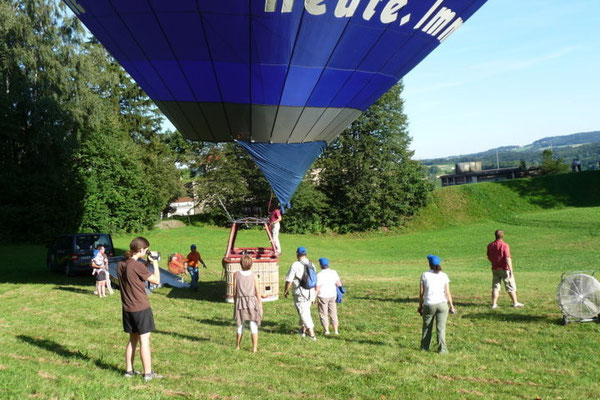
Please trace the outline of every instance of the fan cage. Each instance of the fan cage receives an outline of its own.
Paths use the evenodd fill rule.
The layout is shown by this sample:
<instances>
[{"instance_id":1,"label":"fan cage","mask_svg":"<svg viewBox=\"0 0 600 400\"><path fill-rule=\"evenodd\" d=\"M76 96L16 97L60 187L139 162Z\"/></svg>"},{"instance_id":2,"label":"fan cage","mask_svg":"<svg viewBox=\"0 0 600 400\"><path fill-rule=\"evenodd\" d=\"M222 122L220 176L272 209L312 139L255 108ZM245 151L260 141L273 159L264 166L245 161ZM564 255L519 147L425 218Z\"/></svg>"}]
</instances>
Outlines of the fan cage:
<instances>
[{"instance_id":1,"label":"fan cage","mask_svg":"<svg viewBox=\"0 0 600 400\"><path fill-rule=\"evenodd\" d=\"M597 317L600 313L600 282L595 279L593 271L590 273L582 271L579 271L567 274L563 274L557 289L557 302L566 318L583 320Z\"/></svg>"}]
</instances>

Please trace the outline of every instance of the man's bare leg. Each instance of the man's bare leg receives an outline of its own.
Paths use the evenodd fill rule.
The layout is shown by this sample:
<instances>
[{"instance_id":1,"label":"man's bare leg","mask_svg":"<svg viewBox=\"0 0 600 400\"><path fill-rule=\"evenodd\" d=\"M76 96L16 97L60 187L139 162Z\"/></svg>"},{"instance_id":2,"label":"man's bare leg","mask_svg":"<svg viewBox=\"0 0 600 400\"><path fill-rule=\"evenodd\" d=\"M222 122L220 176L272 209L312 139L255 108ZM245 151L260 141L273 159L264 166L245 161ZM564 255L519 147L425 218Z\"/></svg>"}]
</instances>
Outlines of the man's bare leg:
<instances>
[{"instance_id":1,"label":"man's bare leg","mask_svg":"<svg viewBox=\"0 0 600 400\"><path fill-rule=\"evenodd\" d=\"M513 306L516 307L523 307L523 304L518 302L517 299L516 291L512 291L514 292L508 292L508 293L510 297L513 302Z\"/></svg>"},{"instance_id":2,"label":"man's bare leg","mask_svg":"<svg viewBox=\"0 0 600 400\"><path fill-rule=\"evenodd\" d=\"M492 308L495 308L497 306L497 302L499 295L499 291L497 290L492 290Z\"/></svg>"}]
</instances>

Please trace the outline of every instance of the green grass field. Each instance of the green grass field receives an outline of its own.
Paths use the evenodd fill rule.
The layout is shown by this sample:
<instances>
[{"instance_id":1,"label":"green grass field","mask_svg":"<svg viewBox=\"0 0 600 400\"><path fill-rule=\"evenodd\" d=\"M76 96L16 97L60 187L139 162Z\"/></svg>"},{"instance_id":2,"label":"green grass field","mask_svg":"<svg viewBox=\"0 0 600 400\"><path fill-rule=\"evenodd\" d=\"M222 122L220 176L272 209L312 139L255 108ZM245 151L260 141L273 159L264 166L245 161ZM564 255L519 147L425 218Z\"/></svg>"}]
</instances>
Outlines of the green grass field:
<instances>
[{"instance_id":1,"label":"green grass field","mask_svg":"<svg viewBox=\"0 0 600 400\"><path fill-rule=\"evenodd\" d=\"M600 398L598 342L600 323L560 325L562 317L554 296L563 271L599 269L600 206L539 208L532 206L526 213L508 213L500 218L435 224L430 209L409 233L400 234L382 233L348 236L316 236L282 235L281 283L298 245L306 246L312 259L326 255L340 274L349 292L339 308L341 334L312 342L295 335L297 317L291 298L265 304L265 316L260 332L259 353L252 355L249 337L244 337L242 351L235 351L232 305L222 302L221 263L228 235L227 229L191 227L146 233L152 247L164 253L185 252L191 242L197 244L210 269L201 272L200 292L162 288L150 296L158 330L152 335L154 368L166 378L146 384L138 377L123 379L125 335L122 331L119 295L101 299L94 297L91 277L68 278L45 272L45 248L36 245L0 246L0 399L390 399L437 398L450 399L569 399ZM447 334L449 355L418 351L421 319L416 312L419 276L426 268L426 254L439 254L449 278L458 313L449 319ZM523 310L510 307L508 296L502 293L497 311L489 309L491 277L484 250L497 228L503 228L512 251L520 301L527 305ZM239 244L266 245L264 232L244 231ZM117 248L126 249L131 235L114 238ZM489 185L490 190L504 190L505 186ZM316 308L312 314L318 327Z\"/></svg>"}]
</instances>

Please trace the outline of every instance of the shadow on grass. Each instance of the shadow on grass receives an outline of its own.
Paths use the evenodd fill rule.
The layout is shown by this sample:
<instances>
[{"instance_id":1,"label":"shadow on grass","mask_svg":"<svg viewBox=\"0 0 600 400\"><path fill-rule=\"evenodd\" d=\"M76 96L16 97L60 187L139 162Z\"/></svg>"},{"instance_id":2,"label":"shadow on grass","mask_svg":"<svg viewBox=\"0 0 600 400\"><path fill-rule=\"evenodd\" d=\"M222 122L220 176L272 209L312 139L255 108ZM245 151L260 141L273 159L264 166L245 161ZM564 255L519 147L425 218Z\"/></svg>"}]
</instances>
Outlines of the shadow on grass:
<instances>
[{"instance_id":1,"label":"shadow on grass","mask_svg":"<svg viewBox=\"0 0 600 400\"><path fill-rule=\"evenodd\" d=\"M211 339L207 338L206 338L188 335L175 332L167 331L156 330L152 333L155 333L161 335L166 335L171 336L182 339L199 342L205 341L209 341Z\"/></svg>"},{"instance_id":2,"label":"shadow on grass","mask_svg":"<svg viewBox=\"0 0 600 400\"><path fill-rule=\"evenodd\" d=\"M275 334L287 336L298 335L299 327L291 323L278 323L273 321L263 320L260 327L259 333L270 334ZM339 340L345 342L351 342L370 345L385 346L390 344L385 342L366 339L357 339L351 338L345 335L329 335L326 340ZM206 319L199 319L188 316L184 318L203 324L224 327L235 327L235 322L231 319L222 318ZM317 332L319 328L315 325L315 333L320 336Z\"/></svg>"},{"instance_id":3,"label":"shadow on grass","mask_svg":"<svg viewBox=\"0 0 600 400\"><path fill-rule=\"evenodd\" d=\"M412 298L389 298L371 297L365 296L361 297L357 297L353 296L352 299L364 300L369 301L390 302L404 304L411 304L418 305L419 301L418 297ZM477 303L464 301L454 301L454 305L458 307L466 307L481 306L481 303Z\"/></svg>"},{"instance_id":4,"label":"shadow on grass","mask_svg":"<svg viewBox=\"0 0 600 400\"><path fill-rule=\"evenodd\" d=\"M233 319L218 318L210 319L200 319L188 316L185 317L185 318L202 324L216 326L234 326L235 324Z\"/></svg>"},{"instance_id":5,"label":"shadow on grass","mask_svg":"<svg viewBox=\"0 0 600 400\"><path fill-rule=\"evenodd\" d=\"M531 203L547 209L556 207L562 205L574 207L592 207L600 205L600 173L597 171L585 171L583 172L562 174L556 175L543 176L531 179L522 179L499 182L497 183L509 188L519 194L519 196L526 199Z\"/></svg>"},{"instance_id":6,"label":"shadow on grass","mask_svg":"<svg viewBox=\"0 0 600 400\"><path fill-rule=\"evenodd\" d=\"M462 301L454 301L453 304L457 307L475 307L480 306L483 304L481 303L477 303Z\"/></svg>"},{"instance_id":7,"label":"shadow on grass","mask_svg":"<svg viewBox=\"0 0 600 400\"><path fill-rule=\"evenodd\" d=\"M61 357L80 360L82 361L91 362L99 368L120 373L123 373L122 369L99 360L93 359L80 351L73 351L54 341L47 339L41 339L19 334L16 338L26 343L48 351L53 352Z\"/></svg>"},{"instance_id":8,"label":"shadow on grass","mask_svg":"<svg viewBox=\"0 0 600 400\"><path fill-rule=\"evenodd\" d=\"M488 313L476 313L463 315L462 318L469 319L492 320L507 322L529 322L527 323L536 322L546 322L556 324L562 324L562 320L554 317L543 316L523 314L513 313L500 313L491 311Z\"/></svg>"},{"instance_id":9,"label":"shadow on grass","mask_svg":"<svg viewBox=\"0 0 600 400\"><path fill-rule=\"evenodd\" d=\"M5 269L0 270L0 281L5 283L22 284L53 284L57 286L95 286L95 278L90 275L81 275L70 277L64 276L66 275L47 271L46 267L31 269L25 267L21 268L13 265L11 270Z\"/></svg>"},{"instance_id":10,"label":"shadow on grass","mask_svg":"<svg viewBox=\"0 0 600 400\"><path fill-rule=\"evenodd\" d=\"M269 333L285 335L296 334L298 333L298 327L293 326L292 324L284 323L282 324L271 321L267 321L263 320L261 323L260 330L265 333ZM188 316L187 319L203 324L215 326L230 327L235 327L236 325L233 319L220 318L208 319L200 319Z\"/></svg>"},{"instance_id":11,"label":"shadow on grass","mask_svg":"<svg viewBox=\"0 0 600 400\"><path fill-rule=\"evenodd\" d=\"M165 296L169 298L186 299L192 299L205 301L223 303L226 291L226 283L222 281L216 281L204 282L200 281L198 284L197 290L192 289L174 288Z\"/></svg>"},{"instance_id":12,"label":"shadow on grass","mask_svg":"<svg viewBox=\"0 0 600 400\"><path fill-rule=\"evenodd\" d=\"M384 298L380 297L362 296L363 297L357 296L352 296L352 299L371 301L387 302L402 303L411 303L418 304L419 300L418 298Z\"/></svg>"},{"instance_id":13,"label":"shadow on grass","mask_svg":"<svg viewBox=\"0 0 600 400\"><path fill-rule=\"evenodd\" d=\"M89 295L93 294L93 290L87 290L74 287L66 286L56 286L52 289L54 290L58 290L71 292L80 294L84 294Z\"/></svg>"},{"instance_id":14,"label":"shadow on grass","mask_svg":"<svg viewBox=\"0 0 600 400\"><path fill-rule=\"evenodd\" d=\"M345 342L352 342L362 344L372 345L383 346L389 346L390 344L382 341L378 341L366 339L355 339L344 336L334 335L329 335L327 336L323 336L326 337L328 341L329 340L337 340Z\"/></svg>"}]
</instances>

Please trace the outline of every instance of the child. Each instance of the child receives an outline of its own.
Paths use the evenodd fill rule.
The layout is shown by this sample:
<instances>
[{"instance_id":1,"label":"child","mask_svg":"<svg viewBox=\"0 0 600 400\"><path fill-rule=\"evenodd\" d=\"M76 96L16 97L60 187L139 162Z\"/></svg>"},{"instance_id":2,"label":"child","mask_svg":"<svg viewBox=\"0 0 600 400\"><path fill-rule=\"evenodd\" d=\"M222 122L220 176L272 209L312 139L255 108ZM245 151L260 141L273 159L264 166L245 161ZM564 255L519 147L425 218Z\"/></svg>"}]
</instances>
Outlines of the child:
<instances>
[{"instance_id":1,"label":"child","mask_svg":"<svg viewBox=\"0 0 600 400\"><path fill-rule=\"evenodd\" d=\"M106 259L104 255L105 249L103 245L97 245L97 252L92 260L92 264L93 270L92 274L96 276L96 292L99 297L106 297L105 292L106 278L107 274L105 269Z\"/></svg>"}]
</instances>

